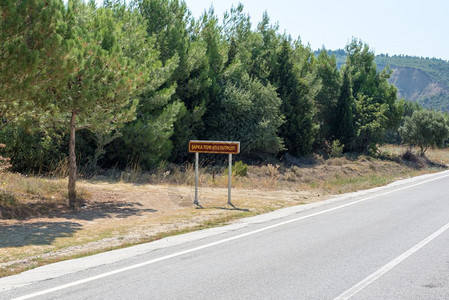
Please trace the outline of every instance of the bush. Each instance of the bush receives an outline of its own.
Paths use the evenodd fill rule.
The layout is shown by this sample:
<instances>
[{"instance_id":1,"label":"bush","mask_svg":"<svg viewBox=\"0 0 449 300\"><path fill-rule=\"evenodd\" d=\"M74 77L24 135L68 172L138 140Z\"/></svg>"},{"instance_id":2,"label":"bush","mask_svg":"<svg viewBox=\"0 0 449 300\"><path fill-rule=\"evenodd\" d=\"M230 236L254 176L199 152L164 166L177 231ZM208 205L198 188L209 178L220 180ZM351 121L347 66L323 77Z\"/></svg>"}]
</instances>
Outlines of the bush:
<instances>
[{"instance_id":1,"label":"bush","mask_svg":"<svg viewBox=\"0 0 449 300\"><path fill-rule=\"evenodd\" d=\"M404 124L399 130L401 136L404 142L410 146L418 146L420 149L420 155L424 156L426 151L429 147L434 148L443 146L445 140L449 135L449 128L443 115L439 112L424 110L419 111L415 111L411 117L406 117L404 120Z\"/></svg>"},{"instance_id":2,"label":"bush","mask_svg":"<svg viewBox=\"0 0 449 300\"><path fill-rule=\"evenodd\" d=\"M0 131L0 140L8 146L3 149L1 155L10 158L10 162L12 171L26 173L45 173L53 170L57 165L66 155L66 148L64 148L65 140L51 137L42 132L34 132L21 127L20 126L8 125Z\"/></svg>"},{"instance_id":3,"label":"bush","mask_svg":"<svg viewBox=\"0 0 449 300\"><path fill-rule=\"evenodd\" d=\"M232 174L233 176L246 177L247 175L248 169L248 165L244 163L241 161L236 161L233 166L232 169ZM224 170L224 174L227 175L229 171L229 167Z\"/></svg>"},{"instance_id":4,"label":"bush","mask_svg":"<svg viewBox=\"0 0 449 300\"><path fill-rule=\"evenodd\" d=\"M337 139L338 140L334 140L332 143L330 151L330 156L333 158L337 157L341 157L343 153L344 147L344 145L340 143L341 142Z\"/></svg>"},{"instance_id":5,"label":"bush","mask_svg":"<svg viewBox=\"0 0 449 300\"><path fill-rule=\"evenodd\" d=\"M11 166L8 164L9 160L9 158L5 157L4 157L0 155L0 173L3 169L4 170ZM0 149L3 148L7 147L6 146L5 144L1 144L0 142Z\"/></svg>"},{"instance_id":6,"label":"bush","mask_svg":"<svg viewBox=\"0 0 449 300\"><path fill-rule=\"evenodd\" d=\"M248 169L248 165L243 163L242 161L236 161L233 167L233 175L236 176L244 177L247 176Z\"/></svg>"},{"instance_id":7,"label":"bush","mask_svg":"<svg viewBox=\"0 0 449 300\"><path fill-rule=\"evenodd\" d=\"M11 211L13 211L17 205L17 201L13 195L5 192L4 191L0 191L0 219L9 219L13 216L12 215Z\"/></svg>"}]
</instances>

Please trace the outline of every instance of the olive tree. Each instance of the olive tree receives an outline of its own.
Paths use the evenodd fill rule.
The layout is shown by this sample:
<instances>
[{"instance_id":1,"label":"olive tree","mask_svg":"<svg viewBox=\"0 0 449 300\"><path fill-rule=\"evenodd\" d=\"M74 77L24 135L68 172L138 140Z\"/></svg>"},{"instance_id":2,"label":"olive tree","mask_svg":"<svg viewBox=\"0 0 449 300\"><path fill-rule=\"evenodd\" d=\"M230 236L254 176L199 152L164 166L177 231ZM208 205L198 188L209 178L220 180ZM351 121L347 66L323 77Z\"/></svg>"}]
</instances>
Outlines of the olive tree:
<instances>
[{"instance_id":1,"label":"olive tree","mask_svg":"<svg viewBox=\"0 0 449 300\"><path fill-rule=\"evenodd\" d=\"M444 117L440 112L425 110L414 111L413 116L404 118L404 125L399 130L401 136L404 142L410 146L418 146L420 149L420 155L425 155L426 150L430 147L434 148L436 147L440 147L444 144L444 140L449 136L449 128L447 122Z\"/></svg>"}]
</instances>

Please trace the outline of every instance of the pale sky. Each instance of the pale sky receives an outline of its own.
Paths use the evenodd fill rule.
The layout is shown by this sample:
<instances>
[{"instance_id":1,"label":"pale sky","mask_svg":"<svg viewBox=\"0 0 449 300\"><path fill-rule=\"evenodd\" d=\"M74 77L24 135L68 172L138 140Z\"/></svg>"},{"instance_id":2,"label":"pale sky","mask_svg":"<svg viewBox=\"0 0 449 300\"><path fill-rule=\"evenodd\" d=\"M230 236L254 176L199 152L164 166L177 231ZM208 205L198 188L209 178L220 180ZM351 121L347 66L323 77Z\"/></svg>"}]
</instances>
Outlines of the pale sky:
<instances>
[{"instance_id":1,"label":"pale sky","mask_svg":"<svg viewBox=\"0 0 449 300\"><path fill-rule=\"evenodd\" d=\"M221 18L224 12L240 2L244 5L244 11L250 14L253 27L261 20L263 12L267 11L272 23L278 22L280 32L286 32L294 38L300 37L304 44L309 44L315 50L324 46L328 49L335 50L343 47L354 37L362 39L377 54L386 53L390 55L397 54L402 54L414 56L433 57L449 60L449 0L443 0L332 0L206 0L185 0L194 17L197 18L213 4L216 14ZM96 0L99 4L103 0Z\"/></svg>"},{"instance_id":2,"label":"pale sky","mask_svg":"<svg viewBox=\"0 0 449 300\"><path fill-rule=\"evenodd\" d=\"M449 0L429 0L425 1L411 0L377 0L373 1L355 0L242 0L185 0L193 15L198 17L213 4L216 14L221 18L224 11L229 9L232 5L236 6L240 1L244 6L244 10L250 14L253 25L257 24L261 19L263 13L266 9L272 22L278 22L280 31L284 33L284 30L294 38L299 36L304 44L310 44L313 50L324 47L333 50L344 47L354 36L366 42L375 53L402 54L427 57L434 57L449 60Z\"/></svg>"}]
</instances>

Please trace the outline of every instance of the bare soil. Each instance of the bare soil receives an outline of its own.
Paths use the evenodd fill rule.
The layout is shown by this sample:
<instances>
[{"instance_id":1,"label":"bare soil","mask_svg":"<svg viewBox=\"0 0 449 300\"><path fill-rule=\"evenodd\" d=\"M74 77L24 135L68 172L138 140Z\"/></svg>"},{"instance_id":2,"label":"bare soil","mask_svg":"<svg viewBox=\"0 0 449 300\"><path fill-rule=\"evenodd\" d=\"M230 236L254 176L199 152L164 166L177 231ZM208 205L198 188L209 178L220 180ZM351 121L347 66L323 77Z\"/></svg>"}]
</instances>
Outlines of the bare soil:
<instances>
[{"instance_id":1,"label":"bare soil","mask_svg":"<svg viewBox=\"0 0 449 300\"><path fill-rule=\"evenodd\" d=\"M76 211L67 210L59 214L55 213L44 217L36 217L23 220L0 220L0 267L5 274L37 265L46 260L57 260L80 254L96 252L105 249L156 239L167 234L210 226L226 222L235 218L267 212L278 208L322 200L323 196L311 191L267 191L240 189L233 189L233 203L237 208L227 206L227 188L200 188L200 203L204 209L197 209L193 204L194 188L185 186L161 185L136 185L128 183L81 182L82 188L88 190L92 200L86 201L86 206Z\"/></svg>"}]
</instances>

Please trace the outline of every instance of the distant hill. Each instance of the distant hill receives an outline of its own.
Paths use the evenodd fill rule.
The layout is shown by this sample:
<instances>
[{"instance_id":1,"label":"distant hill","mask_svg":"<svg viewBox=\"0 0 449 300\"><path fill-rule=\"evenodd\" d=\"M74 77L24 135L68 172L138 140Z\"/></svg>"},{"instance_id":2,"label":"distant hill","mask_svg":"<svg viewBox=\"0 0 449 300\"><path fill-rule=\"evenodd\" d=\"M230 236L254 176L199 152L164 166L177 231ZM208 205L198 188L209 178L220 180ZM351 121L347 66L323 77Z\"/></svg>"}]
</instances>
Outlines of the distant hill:
<instances>
[{"instance_id":1,"label":"distant hill","mask_svg":"<svg viewBox=\"0 0 449 300\"><path fill-rule=\"evenodd\" d=\"M390 78L390 83L394 84L398 89L399 98L404 98L410 101L417 102L426 108L447 111L449 111L449 62L441 59L406 56L401 55L390 56L382 54L375 57L375 61L379 70L384 69L388 64L393 72ZM340 49L335 51L328 51L331 55L334 54L337 59L337 63L340 68L345 62L345 54L344 50Z\"/></svg>"}]
</instances>

